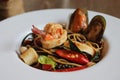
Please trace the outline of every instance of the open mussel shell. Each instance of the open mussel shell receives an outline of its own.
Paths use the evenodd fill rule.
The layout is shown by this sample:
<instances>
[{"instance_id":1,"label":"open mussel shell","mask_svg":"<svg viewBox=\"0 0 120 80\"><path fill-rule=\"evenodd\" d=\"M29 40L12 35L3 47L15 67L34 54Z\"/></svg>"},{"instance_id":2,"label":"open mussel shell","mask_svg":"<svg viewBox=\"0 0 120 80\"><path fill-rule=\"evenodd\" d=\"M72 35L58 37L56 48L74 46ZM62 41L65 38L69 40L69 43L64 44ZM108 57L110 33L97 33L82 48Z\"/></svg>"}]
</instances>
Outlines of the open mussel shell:
<instances>
[{"instance_id":1,"label":"open mussel shell","mask_svg":"<svg viewBox=\"0 0 120 80\"><path fill-rule=\"evenodd\" d=\"M85 34L88 41L89 39L90 41L99 43L101 40L103 36L105 29L106 25L106 21L104 17L100 15L97 15L94 17L93 18L88 26L88 29L87 29Z\"/></svg>"},{"instance_id":2,"label":"open mussel shell","mask_svg":"<svg viewBox=\"0 0 120 80\"><path fill-rule=\"evenodd\" d=\"M71 31L76 33L80 32L80 33L84 32L87 28L88 24L88 13L86 9L78 8L73 12L73 13L70 18L69 27L69 28Z\"/></svg>"}]
</instances>

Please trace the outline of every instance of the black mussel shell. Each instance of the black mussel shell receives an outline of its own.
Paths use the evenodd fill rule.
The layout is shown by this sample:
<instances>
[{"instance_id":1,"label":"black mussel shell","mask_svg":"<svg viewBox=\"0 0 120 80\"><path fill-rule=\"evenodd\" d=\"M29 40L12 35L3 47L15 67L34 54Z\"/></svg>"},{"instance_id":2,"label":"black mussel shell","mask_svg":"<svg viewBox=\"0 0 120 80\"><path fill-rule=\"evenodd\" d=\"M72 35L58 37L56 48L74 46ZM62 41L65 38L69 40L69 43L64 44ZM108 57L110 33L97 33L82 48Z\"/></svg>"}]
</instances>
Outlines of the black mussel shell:
<instances>
[{"instance_id":1,"label":"black mussel shell","mask_svg":"<svg viewBox=\"0 0 120 80\"><path fill-rule=\"evenodd\" d=\"M70 25L69 23L69 29L73 32L78 33L78 32L82 33L83 32L87 29L88 23L88 13L86 9L78 8L73 12L73 13L70 18L70 23L69 21Z\"/></svg>"},{"instance_id":2,"label":"black mussel shell","mask_svg":"<svg viewBox=\"0 0 120 80\"><path fill-rule=\"evenodd\" d=\"M106 21L104 17L100 15L96 15L91 21L89 25L88 24L88 29L86 31L85 35L87 39L88 40L99 43L101 40L103 36L105 29L106 25Z\"/></svg>"}]
</instances>

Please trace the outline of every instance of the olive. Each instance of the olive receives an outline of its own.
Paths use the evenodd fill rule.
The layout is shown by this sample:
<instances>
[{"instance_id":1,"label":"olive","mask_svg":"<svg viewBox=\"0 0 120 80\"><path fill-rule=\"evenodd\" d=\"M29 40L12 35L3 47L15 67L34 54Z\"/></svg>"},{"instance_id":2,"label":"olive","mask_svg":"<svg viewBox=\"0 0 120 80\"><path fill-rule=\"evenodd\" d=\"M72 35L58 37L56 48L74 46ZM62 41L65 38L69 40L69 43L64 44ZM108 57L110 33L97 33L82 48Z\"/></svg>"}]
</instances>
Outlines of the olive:
<instances>
[{"instance_id":1,"label":"olive","mask_svg":"<svg viewBox=\"0 0 120 80\"><path fill-rule=\"evenodd\" d=\"M73 12L73 14L71 16L70 20L69 24L70 22L69 27L69 29L73 32L78 33L78 32L82 33L83 32L87 29L88 23L88 16L87 18L88 13L86 9L78 8Z\"/></svg>"},{"instance_id":2,"label":"olive","mask_svg":"<svg viewBox=\"0 0 120 80\"><path fill-rule=\"evenodd\" d=\"M58 63L55 68L57 69L61 69L72 68L76 66L66 64L62 64Z\"/></svg>"},{"instance_id":3,"label":"olive","mask_svg":"<svg viewBox=\"0 0 120 80\"><path fill-rule=\"evenodd\" d=\"M101 40L103 36L105 29L106 25L106 21L104 17L100 15L95 15L97 16L94 16L92 20L91 20L89 25L88 26L87 31L86 29L85 35L87 39L88 40L99 43Z\"/></svg>"}]
</instances>

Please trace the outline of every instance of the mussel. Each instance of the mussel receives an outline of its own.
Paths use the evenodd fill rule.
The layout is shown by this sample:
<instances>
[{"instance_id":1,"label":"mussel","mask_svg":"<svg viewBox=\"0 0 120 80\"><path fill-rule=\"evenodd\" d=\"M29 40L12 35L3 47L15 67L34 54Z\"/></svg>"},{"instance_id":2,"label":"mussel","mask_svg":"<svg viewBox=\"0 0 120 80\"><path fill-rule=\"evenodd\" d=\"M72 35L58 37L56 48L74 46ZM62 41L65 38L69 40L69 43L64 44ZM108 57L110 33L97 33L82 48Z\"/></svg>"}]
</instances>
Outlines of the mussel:
<instances>
[{"instance_id":1,"label":"mussel","mask_svg":"<svg viewBox=\"0 0 120 80\"><path fill-rule=\"evenodd\" d=\"M73 14L71 16L70 20L69 29L73 32L78 33L78 32L82 33L83 32L87 29L88 23L88 19L87 15L88 13L86 9L78 8L73 12Z\"/></svg>"},{"instance_id":2,"label":"mussel","mask_svg":"<svg viewBox=\"0 0 120 80\"><path fill-rule=\"evenodd\" d=\"M105 29L106 25L106 21L104 17L100 15L95 15L97 16L94 16L90 22L90 24L89 24L87 29L85 35L87 39L87 40L98 43L100 42L103 36Z\"/></svg>"}]
</instances>

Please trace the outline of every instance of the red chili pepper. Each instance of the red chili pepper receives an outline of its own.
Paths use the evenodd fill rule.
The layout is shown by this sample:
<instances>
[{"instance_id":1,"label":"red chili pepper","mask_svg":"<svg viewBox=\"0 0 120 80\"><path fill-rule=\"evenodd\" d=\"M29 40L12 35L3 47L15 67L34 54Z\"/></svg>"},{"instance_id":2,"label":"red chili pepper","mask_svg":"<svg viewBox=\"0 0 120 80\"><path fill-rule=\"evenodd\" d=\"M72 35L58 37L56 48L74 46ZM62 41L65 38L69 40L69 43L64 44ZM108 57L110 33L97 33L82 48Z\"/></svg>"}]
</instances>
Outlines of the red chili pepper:
<instances>
[{"instance_id":1,"label":"red chili pepper","mask_svg":"<svg viewBox=\"0 0 120 80\"><path fill-rule=\"evenodd\" d=\"M52 72L68 72L72 71L81 70L86 68L89 67L85 65L83 66L71 68L69 68L63 69L55 70Z\"/></svg>"},{"instance_id":2,"label":"red chili pepper","mask_svg":"<svg viewBox=\"0 0 120 80\"><path fill-rule=\"evenodd\" d=\"M56 54L59 55L59 56L64 58L72 62L73 62L84 65L88 63L89 61L89 59L87 57L80 53L74 51L68 50L56 50Z\"/></svg>"},{"instance_id":3,"label":"red chili pepper","mask_svg":"<svg viewBox=\"0 0 120 80\"><path fill-rule=\"evenodd\" d=\"M46 64L42 64L42 69L45 70L52 70L52 65Z\"/></svg>"}]
</instances>

